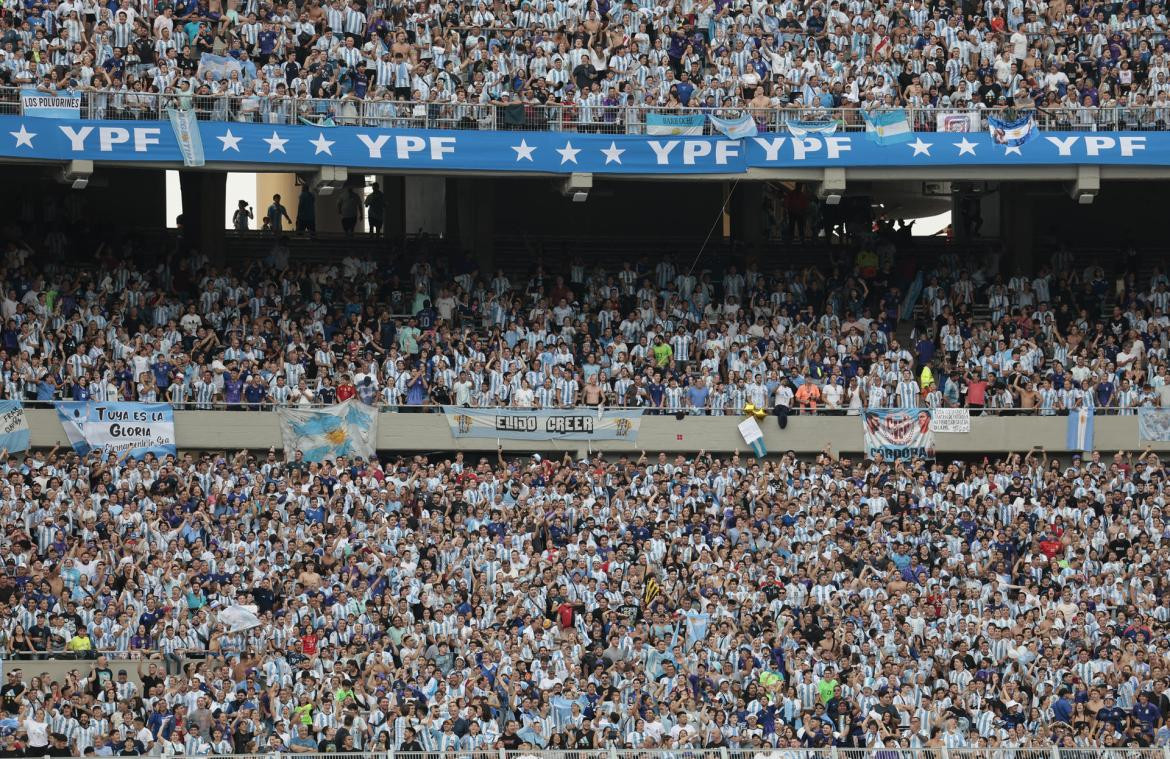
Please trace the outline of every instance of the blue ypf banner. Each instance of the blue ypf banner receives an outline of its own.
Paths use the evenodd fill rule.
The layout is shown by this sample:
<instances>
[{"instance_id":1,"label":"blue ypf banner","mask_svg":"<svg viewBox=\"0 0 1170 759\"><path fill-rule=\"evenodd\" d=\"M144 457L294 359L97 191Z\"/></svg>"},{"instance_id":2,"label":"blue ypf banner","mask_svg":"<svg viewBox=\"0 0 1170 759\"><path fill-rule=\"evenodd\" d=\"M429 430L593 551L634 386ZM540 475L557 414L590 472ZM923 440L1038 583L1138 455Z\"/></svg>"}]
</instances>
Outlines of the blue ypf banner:
<instances>
[{"instance_id":1,"label":"blue ypf banner","mask_svg":"<svg viewBox=\"0 0 1170 759\"><path fill-rule=\"evenodd\" d=\"M198 121L198 135L207 165L263 164L319 167L323 165L403 171L470 171L563 174L582 172L602 174L741 174L753 168L1028 166L1121 165L1170 166L1170 132L1065 132L1043 133L1022 145L999 144L987 133L916 132L911 140L891 145L877 144L860 132L797 136L763 133L743 139L682 135L620 135L559 132L405 130L358 126L331 127ZM4 116L0 118L0 157L40 160L87 160L130 163L152 162L179 168L184 154L168 122L65 120Z\"/></svg>"}]
</instances>

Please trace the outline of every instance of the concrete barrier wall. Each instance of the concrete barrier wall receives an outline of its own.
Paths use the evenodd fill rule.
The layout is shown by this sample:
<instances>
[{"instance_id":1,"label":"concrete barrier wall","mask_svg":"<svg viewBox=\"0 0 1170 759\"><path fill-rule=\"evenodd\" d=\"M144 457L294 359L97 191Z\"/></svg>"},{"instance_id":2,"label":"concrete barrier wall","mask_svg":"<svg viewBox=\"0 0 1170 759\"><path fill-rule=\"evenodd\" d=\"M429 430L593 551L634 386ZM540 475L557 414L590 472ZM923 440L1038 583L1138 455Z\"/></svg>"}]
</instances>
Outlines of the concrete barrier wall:
<instances>
[{"instance_id":1,"label":"concrete barrier wall","mask_svg":"<svg viewBox=\"0 0 1170 759\"><path fill-rule=\"evenodd\" d=\"M0 668L5 672L20 670L26 684L34 677L41 677L44 682L51 683L55 681L64 683L70 673L75 672L82 678L89 676L96 666L96 660L46 659L19 659L9 658L0 661ZM151 660L135 660L115 658L109 658L108 665L115 675L121 670L127 671L127 680L137 685L141 694L142 683L137 671L141 664L143 673L148 673ZM161 659L153 661L165 672L164 663ZM188 660L184 659L179 666L183 666Z\"/></svg>"},{"instance_id":2,"label":"concrete barrier wall","mask_svg":"<svg viewBox=\"0 0 1170 759\"><path fill-rule=\"evenodd\" d=\"M973 417L970 434L936 434L937 449L940 454L987 453L1026 450L1037 444L1052 452L1065 452L1066 417ZM615 441L593 444L593 448L613 452L663 451L680 452L746 450L735 426L743 417L687 417L680 421L671 416L644 416L636 442ZM176 411L176 432L180 449L264 449L282 446L276 413L248 411ZM787 430L779 430L773 417L761 421L768 451L817 452L829 443L836 452L859 452L862 447L861 425L857 417L816 415L790 418ZM495 451L496 439L454 440L442 414L382 413L379 420L378 449L386 451L422 452L451 450ZM1096 448L1104 452L1144 448L1138 441L1137 416L1098 416L1095 420ZM49 447L66 441L54 410L29 409L27 413L34 447ZM575 455L586 450L586 443L556 442L504 441L504 447L512 451L565 451ZM1170 450L1170 443L1157 443L1155 450Z\"/></svg>"}]
</instances>

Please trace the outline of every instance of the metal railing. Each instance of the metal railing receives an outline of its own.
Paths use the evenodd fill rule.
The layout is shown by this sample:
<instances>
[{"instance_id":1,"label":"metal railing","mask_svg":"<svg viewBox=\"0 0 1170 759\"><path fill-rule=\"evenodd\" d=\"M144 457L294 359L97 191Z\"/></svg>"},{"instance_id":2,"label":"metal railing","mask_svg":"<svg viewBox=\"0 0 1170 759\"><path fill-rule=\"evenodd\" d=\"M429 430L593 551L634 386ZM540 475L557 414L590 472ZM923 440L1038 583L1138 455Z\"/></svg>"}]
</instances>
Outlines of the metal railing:
<instances>
[{"instance_id":1,"label":"metal railing","mask_svg":"<svg viewBox=\"0 0 1170 759\"><path fill-rule=\"evenodd\" d=\"M486 748L471 750L397 751L350 753L298 753L278 750L260 754L232 754L240 759L566 759L1170 759L1170 750L1164 747L1072 746L1040 745L1022 747L966 748L923 747L849 748L828 747L812 748L679 748L626 749L603 747L590 749L536 750L509 750ZM186 756L209 756L196 754Z\"/></svg>"},{"instance_id":2,"label":"metal railing","mask_svg":"<svg viewBox=\"0 0 1170 759\"><path fill-rule=\"evenodd\" d=\"M292 125L296 124L438 130L523 131L642 135L648 134L647 115L702 116L731 113L728 109L540 103L410 102L379 96L364 99L348 96L337 99L310 99L281 96L194 95L125 90L81 92L80 118L90 120L164 120L166 109L194 110L201 121ZM1037 124L1042 131L1165 131L1170 129L1170 102L1163 106L1043 108L1036 111ZM798 106L763 109L734 109L752 115L762 133L787 133L787 121L835 121L840 131L862 131L865 127L859 108L825 108ZM948 116L976 116L980 130L987 129L987 115L1013 116L1017 109L905 108L914 131L937 132ZM19 115L22 111L18 88L0 88L0 115ZM709 122L693 128L713 135Z\"/></svg>"},{"instance_id":3,"label":"metal railing","mask_svg":"<svg viewBox=\"0 0 1170 759\"><path fill-rule=\"evenodd\" d=\"M625 411L647 416L682 414L689 416L731 416L745 413L742 407L646 406L611 405L602 403L540 406L484 405L459 407L483 411L494 410L539 412L544 411L562 412L575 410L592 413L600 411ZM270 400L258 402L227 402L223 401L201 402L171 402L164 399L156 402L166 404L178 411L272 411L276 408L328 408L337 404L320 402L302 403L293 402L275 403ZM969 410L972 416L1067 416L1069 409L1003 408L980 406L945 406ZM901 408L888 406L855 408L846 407L828 408L821 401L806 407L794 402L788 412L788 416L858 416L862 410ZM390 403L380 399L372 405L381 413L440 412L445 408L458 408L455 404L431 402L421 403ZM1137 416L1142 407L1124 406L1095 406L1095 415L1118 415ZM19 400L26 409L54 409L57 402L70 402L72 398L60 401ZM774 406L770 401L763 409L770 414ZM138 401L109 401L134 403Z\"/></svg>"}]
</instances>

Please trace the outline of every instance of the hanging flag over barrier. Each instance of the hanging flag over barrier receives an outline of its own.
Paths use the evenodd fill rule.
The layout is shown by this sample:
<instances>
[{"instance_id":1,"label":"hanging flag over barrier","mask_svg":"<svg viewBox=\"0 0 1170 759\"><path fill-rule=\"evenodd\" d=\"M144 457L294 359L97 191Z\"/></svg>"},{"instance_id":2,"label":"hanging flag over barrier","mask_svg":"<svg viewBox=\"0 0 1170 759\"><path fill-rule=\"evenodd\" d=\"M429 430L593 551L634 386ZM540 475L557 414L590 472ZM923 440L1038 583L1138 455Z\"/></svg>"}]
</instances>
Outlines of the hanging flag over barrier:
<instances>
[{"instance_id":1,"label":"hanging flag over barrier","mask_svg":"<svg viewBox=\"0 0 1170 759\"><path fill-rule=\"evenodd\" d=\"M1066 440L1066 448L1070 451L1088 452L1092 451L1094 442L1094 408L1081 407L1069 410Z\"/></svg>"},{"instance_id":2,"label":"hanging flag over barrier","mask_svg":"<svg viewBox=\"0 0 1170 759\"><path fill-rule=\"evenodd\" d=\"M834 134L837 130L839 124L836 120L814 121L790 120L785 122L787 128L789 132L793 137L802 138L813 136L825 136Z\"/></svg>"},{"instance_id":3,"label":"hanging flag over barrier","mask_svg":"<svg viewBox=\"0 0 1170 759\"><path fill-rule=\"evenodd\" d=\"M19 401L11 400L0 401L0 449L13 453L27 450L30 446L30 433L23 407Z\"/></svg>"},{"instance_id":4,"label":"hanging flag over barrier","mask_svg":"<svg viewBox=\"0 0 1170 759\"><path fill-rule=\"evenodd\" d=\"M377 409L356 399L351 399L334 406L319 408L278 407L277 412L280 423L285 455L290 458L300 449L306 461L317 462L341 456L371 458L375 455L376 449L378 414Z\"/></svg>"},{"instance_id":5,"label":"hanging flag over barrier","mask_svg":"<svg viewBox=\"0 0 1170 759\"><path fill-rule=\"evenodd\" d=\"M205 157L201 137L195 112L191 110L180 110L172 108L167 108L167 116L172 128L185 165L189 167L202 167L205 163Z\"/></svg>"},{"instance_id":6,"label":"hanging flag over barrier","mask_svg":"<svg viewBox=\"0 0 1170 759\"><path fill-rule=\"evenodd\" d=\"M127 455L139 460L149 454L159 457L176 454L174 415L173 408L168 404L116 402L111 403L62 401L54 404L57 414L65 433L75 452L84 455L96 450L101 451L102 457Z\"/></svg>"},{"instance_id":7,"label":"hanging flag over barrier","mask_svg":"<svg viewBox=\"0 0 1170 759\"><path fill-rule=\"evenodd\" d=\"M906 460L918 458L931 459L935 458L935 447L934 434L931 430L932 410L925 408L913 409L862 409L861 418L863 425L863 439L865 454L870 457L881 455L885 460Z\"/></svg>"},{"instance_id":8,"label":"hanging flag over barrier","mask_svg":"<svg viewBox=\"0 0 1170 759\"><path fill-rule=\"evenodd\" d=\"M1030 112L1013 120L1005 121L993 116L988 116L988 129L994 142L1010 149L1017 148L1025 144L1035 136L1037 127L1034 117Z\"/></svg>"},{"instance_id":9,"label":"hanging flag over barrier","mask_svg":"<svg viewBox=\"0 0 1170 759\"><path fill-rule=\"evenodd\" d=\"M705 122L704 116L700 114L690 115L680 115L647 113L645 117L646 135L702 135Z\"/></svg>"},{"instance_id":10,"label":"hanging flag over barrier","mask_svg":"<svg viewBox=\"0 0 1170 759\"><path fill-rule=\"evenodd\" d=\"M68 119L79 119L82 99L80 92L62 91L48 93L32 88L24 88L20 90L21 104L21 111L24 115L39 118Z\"/></svg>"},{"instance_id":11,"label":"hanging flag over barrier","mask_svg":"<svg viewBox=\"0 0 1170 759\"><path fill-rule=\"evenodd\" d=\"M898 109L874 111L861 111L866 124L867 137L880 145L890 145L909 141L913 134L906 111L898 107Z\"/></svg>"},{"instance_id":12,"label":"hanging flag over barrier","mask_svg":"<svg viewBox=\"0 0 1170 759\"><path fill-rule=\"evenodd\" d=\"M637 411L583 408L561 409L486 409L445 406L444 413L454 438L486 438L541 441L560 440L598 441L605 440L618 440L632 442L636 440L641 421L641 413Z\"/></svg>"},{"instance_id":13,"label":"hanging flag over barrier","mask_svg":"<svg viewBox=\"0 0 1170 759\"><path fill-rule=\"evenodd\" d=\"M1143 407L1138 409L1139 431L1139 440L1143 442L1170 442L1170 408Z\"/></svg>"},{"instance_id":14,"label":"hanging flag over barrier","mask_svg":"<svg viewBox=\"0 0 1170 759\"><path fill-rule=\"evenodd\" d=\"M961 112L957 113L941 113L936 116L936 128L938 132L951 133L974 133L980 131L980 121L979 114L974 112Z\"/></svg>"},{"instance_id":15,"label":"hanging flag over barrier","mask_svg":"<svg viewBox=\"0 0 1170 759\"><path fill-rule=\"evenodd\" d=\"M750 116L745 114L733 119L724 119L711 115L707 116L714 129L732 139L740 139L757 136L758 130L755 120Z\"/></svg>"}]
</instances>

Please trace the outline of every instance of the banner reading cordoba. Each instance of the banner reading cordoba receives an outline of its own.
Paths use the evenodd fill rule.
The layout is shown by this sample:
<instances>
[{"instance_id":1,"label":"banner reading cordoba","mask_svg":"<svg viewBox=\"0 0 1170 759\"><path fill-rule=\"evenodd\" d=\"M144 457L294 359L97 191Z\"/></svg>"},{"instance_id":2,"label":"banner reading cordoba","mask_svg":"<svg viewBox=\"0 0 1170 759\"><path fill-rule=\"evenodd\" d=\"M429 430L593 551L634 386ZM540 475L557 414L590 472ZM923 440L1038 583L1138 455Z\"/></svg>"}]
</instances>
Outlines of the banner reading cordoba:
<instances>
[{"instance_id":1,"label":"banner reading cordoba","mask_svg":"<svg viewBox=\"0 0 1170 759\"><path fill-rule=\"evenodd\" d=\"M538 410L534 409L482 409L448 406L443 409L454 438L496 438L514 440L579 440L590 441L609 440L636 441L642 415L635 411L615 410L598 411L586 408Z\"/></svg>"},{"instance_id":2,"label":"banner reading cordoba","mask_svg":"<svg viewBox=\"0 0 1170 759\"><path fill-rule=\"evenodd\" d=\"M1165 442L1170 441L1170 408L1143 407L1138 409L1139 431L1139 440L1143 442Z\"/></svg>"},{"instance_id":3,"label":"banner reading cordoba","mask_svg":"<svg viewBox=\"0 0 1170 759\"><path fill-rule=\"evenodd\" d=\"M933 459L935 455L934 435L931 429L931 409L864 409L862 413L865 455L872 457L881 454L886 460L922 458Z\"/></svg>"},{"instance_id":4,"label":"banner reading cordoba","mask_svg":"<svg viewBox=\"0 0 1170 759\"><path fill-rule=\"evenodd\" d=\"M317 462L342 456L372 458L376 451L378 413L376 409L356 399L351 399L334 406L319 408L277 407L285 453L287 457L292 457L297 450L302 451L304 459L311 462Z\"/></svg>"},{"instance_id":5,"label":"banner reading cordoba","mask_svg":"<svg viewBox=\"0 0 1170 759\"><path fill-rule=\"evenodd\" d=\"M176 454L175 434L173 408L169 404L80 402L64 401L55 404L56 411L69 441L76 452L84 456L94 450L101 450L103 458L110 455L119 456L128 452L131 457L139 459L151 453L158 457Z\"/></svg>"}]
</instances>

